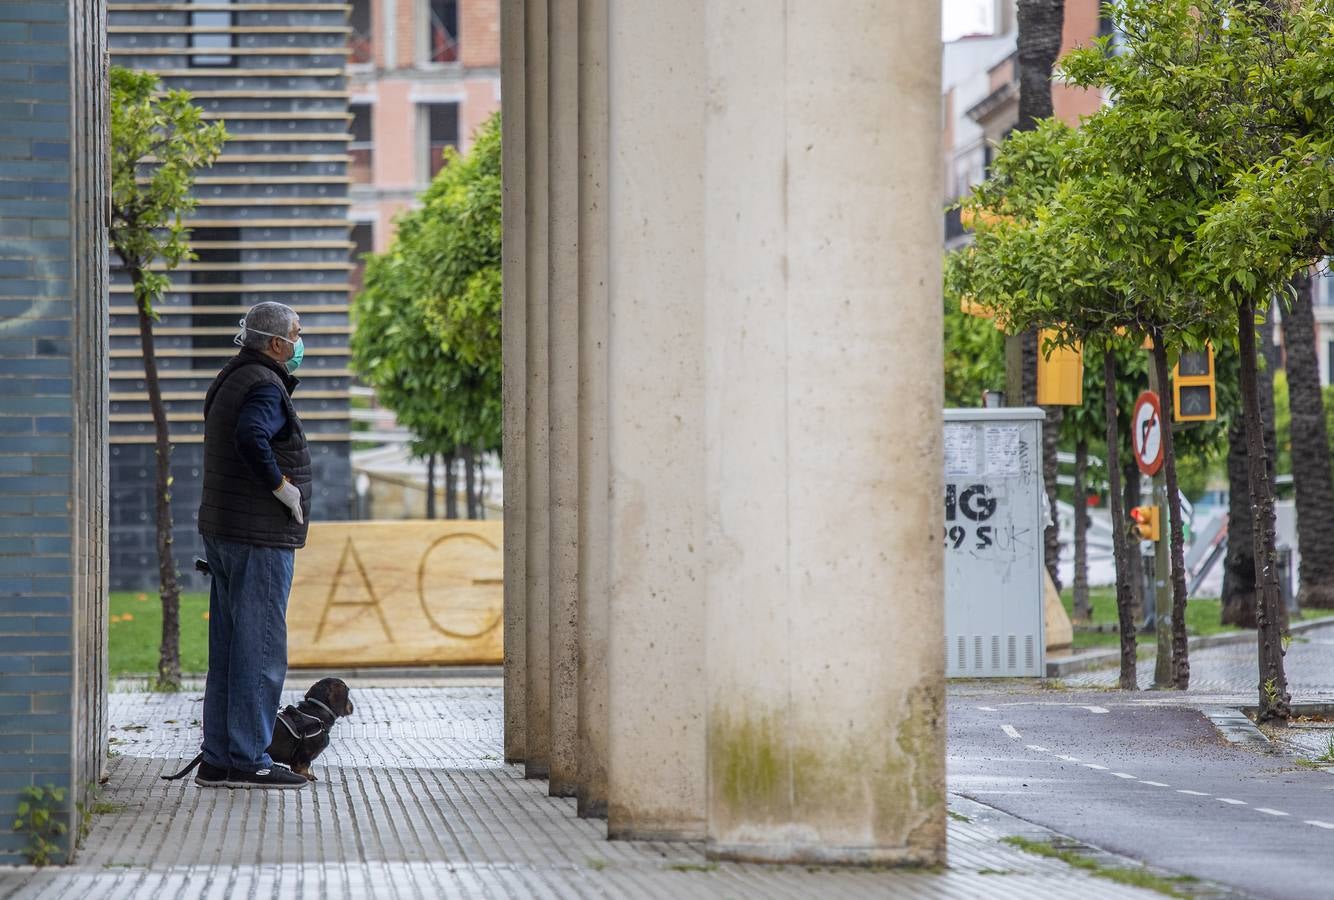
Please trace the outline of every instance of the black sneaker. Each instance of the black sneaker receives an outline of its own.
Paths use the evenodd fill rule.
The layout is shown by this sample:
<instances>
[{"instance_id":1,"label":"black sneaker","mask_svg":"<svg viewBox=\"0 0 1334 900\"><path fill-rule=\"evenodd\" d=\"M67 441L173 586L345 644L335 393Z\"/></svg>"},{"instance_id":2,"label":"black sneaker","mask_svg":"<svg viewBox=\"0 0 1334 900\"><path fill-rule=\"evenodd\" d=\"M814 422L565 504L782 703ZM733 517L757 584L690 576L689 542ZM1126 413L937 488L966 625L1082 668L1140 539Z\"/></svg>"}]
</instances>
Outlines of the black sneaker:
<instances>
[{"instance_id":1,"label":"black sneaker","mask_svg":"<svg viewBox=\"0 0 1334 900\"><path fill-rule=\"evenodd\" d=\"M299 789L305 787L309 781L304 777L296 774L287 768L276 764L270 768L261 769L252 773L234 769L228 769L225 783L227 787L249 789Z\"/></svg>"},{"instance_id":2,"label":"black sneaker","mask_svg":"<svg viewBox=\"0 0 1334 900\"><path fill-rule=\"evenodd\" d=\"M201 787L223 787L227 786L228 769L212 765L207 762L201 762L196 772L195 783Z\"/></svg>"}]
</instances>

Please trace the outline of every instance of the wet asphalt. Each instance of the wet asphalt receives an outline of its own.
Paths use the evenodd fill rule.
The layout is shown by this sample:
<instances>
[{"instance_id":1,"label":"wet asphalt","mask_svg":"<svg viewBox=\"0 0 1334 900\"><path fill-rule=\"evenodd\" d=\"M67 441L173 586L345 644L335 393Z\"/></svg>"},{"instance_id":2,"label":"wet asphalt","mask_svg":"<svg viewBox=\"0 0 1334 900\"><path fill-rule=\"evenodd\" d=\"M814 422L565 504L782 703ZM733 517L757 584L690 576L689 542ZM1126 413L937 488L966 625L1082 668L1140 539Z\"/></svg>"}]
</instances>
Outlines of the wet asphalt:
<instances>
[{"instance_id":1,"label":"wet asphalt","mask_svg":"<svg viewBox=\"0 0 1334 900\"><path fill-rule=\"evenodd\" d=\"M950 790L1098 847L1177 872L1224 884L1244 895L1271 898L1334 898L1334 774L1299 767L1291 756L1227 743L1187 695L1096 691L1080 692L1043 690L1032 684L952 684L949 703L948 780Z\"/></svg>"}]
</instances>

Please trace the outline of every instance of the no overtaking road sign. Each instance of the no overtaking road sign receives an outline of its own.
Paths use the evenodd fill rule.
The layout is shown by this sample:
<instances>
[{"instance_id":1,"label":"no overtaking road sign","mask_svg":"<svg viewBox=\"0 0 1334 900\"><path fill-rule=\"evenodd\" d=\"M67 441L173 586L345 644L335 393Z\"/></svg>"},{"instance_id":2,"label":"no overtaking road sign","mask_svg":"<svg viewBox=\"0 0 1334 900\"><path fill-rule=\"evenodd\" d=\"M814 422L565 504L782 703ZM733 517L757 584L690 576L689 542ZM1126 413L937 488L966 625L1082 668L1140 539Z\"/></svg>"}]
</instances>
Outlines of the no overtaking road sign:
<instances>
[{"instance_id":1,"label":"no overtaking road sign","mask_svg":"<svg viewBox=\"0 0 1334 900\"><path fill-rule=\"evenodd\" d=\"M1138 467L1143 474L1150 476L1156 475L1162 464L1164 452L1162 429L1163 425L1160 400L1155 392L1145 391L1138 397L1133 412L1131 425L1133 450Z\"/></svg>"}]
</instances>

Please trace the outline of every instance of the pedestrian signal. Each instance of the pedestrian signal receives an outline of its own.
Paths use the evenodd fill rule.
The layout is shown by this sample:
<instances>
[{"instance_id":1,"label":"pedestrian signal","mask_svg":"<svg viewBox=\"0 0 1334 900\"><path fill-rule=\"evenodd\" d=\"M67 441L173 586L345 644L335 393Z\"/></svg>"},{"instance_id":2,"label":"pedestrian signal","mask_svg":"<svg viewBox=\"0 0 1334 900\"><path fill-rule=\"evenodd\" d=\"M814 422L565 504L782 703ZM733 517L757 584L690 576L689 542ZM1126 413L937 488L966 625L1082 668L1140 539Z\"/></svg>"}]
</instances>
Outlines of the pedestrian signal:
<instances>
[{"instance_id":1,"label":"pedestrian signal","mask_svg":"<svg viewBox=\"0 0 1334 900\"><path fill-rule=\"evenodd\" d=\"M1155 505L1134 507L1131 511L1131 517L1135 523L1135 530L1140 540L1158 541L1160 537L1160 508Z\"/></svg>"},{"instance_id":2,"label":"pedestrian signal","mask_svg":"<svg viewBox=\"0 0 1334 900\"><path fill-rule=\"evenodd\" d=\"M1207 344L1200 350L1183 350L1173 372L1174 422L1211 421L1216 418L1216 392L1214 360L1212 347Z\"/></svg>"}]
</instances>

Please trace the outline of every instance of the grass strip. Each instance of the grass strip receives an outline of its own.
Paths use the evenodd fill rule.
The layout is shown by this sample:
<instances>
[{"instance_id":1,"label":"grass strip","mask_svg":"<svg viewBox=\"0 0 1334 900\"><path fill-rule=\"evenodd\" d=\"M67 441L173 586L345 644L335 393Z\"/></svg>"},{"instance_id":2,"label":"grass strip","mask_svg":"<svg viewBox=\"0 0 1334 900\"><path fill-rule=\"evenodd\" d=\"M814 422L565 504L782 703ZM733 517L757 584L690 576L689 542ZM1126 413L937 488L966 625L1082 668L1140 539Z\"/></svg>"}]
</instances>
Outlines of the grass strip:
<instances>
[{"instance_id":1,"label":"grass strip","mask_svg":"<svg viewBox=\"0 0 1334 900\"><path fill-rule=\"evenodd\" d=\"M1145 869L1106 866L1074 850L1058 847L1047 841L1038 841L1018 836L1003 837L1003 842L1031 854L1059 860L1094 876L1126 885L1152 890L1169 897L1190 899L1193 895L1180 890L1181 886L1199 881L1195 877L1186 875L1176 876L1159 876Z\"/></svg>"}]
</instances>

